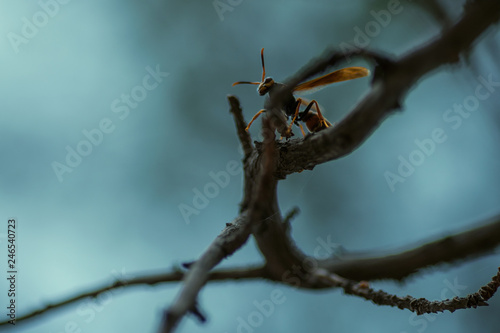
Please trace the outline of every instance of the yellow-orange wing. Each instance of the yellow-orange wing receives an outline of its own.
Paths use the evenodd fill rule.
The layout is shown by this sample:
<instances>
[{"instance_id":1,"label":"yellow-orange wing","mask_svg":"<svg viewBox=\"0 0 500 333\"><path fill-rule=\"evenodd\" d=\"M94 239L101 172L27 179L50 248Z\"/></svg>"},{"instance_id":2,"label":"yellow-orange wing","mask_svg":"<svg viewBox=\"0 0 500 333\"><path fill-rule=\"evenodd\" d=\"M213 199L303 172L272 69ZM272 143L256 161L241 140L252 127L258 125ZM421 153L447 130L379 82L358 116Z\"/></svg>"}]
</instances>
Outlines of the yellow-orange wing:
<instances>
[{"instance_id":1,"label":"yellow-orange wing","mask_svg":"<svg viewBox=\"0 0 500 333\"><path fill-rule=\"evenodd\" d=\"M304 91L312 92L320 89L332 83L350 80L367 76L371 73L367 68L361 67L349 67L347 68L343 68L312 80L302 83L296 86L293 91L296 92L306 92Z\"/></svg>"}]
</instances>

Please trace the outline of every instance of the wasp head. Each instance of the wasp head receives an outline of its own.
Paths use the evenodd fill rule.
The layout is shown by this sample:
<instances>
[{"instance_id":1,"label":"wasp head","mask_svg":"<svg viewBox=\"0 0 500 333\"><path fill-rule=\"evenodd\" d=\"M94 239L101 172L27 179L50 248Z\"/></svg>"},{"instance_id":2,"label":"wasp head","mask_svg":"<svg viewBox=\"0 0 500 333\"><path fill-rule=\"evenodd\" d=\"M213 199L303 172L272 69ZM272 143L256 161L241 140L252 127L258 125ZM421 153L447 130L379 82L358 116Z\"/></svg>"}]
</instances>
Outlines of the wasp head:
<instances>
[{"instance_id":1,"label":"wasp head","mask_svg":"<svg viewBox=\"0 0 500 333\"><path fill-rule=\"evenodd\" d=\"M274 84L274 80L270 77L266 77L264 81L260 83L257 89L257 92L262 96L268 93L271 88L272 88Z\"/></svg>"}]
</instances>

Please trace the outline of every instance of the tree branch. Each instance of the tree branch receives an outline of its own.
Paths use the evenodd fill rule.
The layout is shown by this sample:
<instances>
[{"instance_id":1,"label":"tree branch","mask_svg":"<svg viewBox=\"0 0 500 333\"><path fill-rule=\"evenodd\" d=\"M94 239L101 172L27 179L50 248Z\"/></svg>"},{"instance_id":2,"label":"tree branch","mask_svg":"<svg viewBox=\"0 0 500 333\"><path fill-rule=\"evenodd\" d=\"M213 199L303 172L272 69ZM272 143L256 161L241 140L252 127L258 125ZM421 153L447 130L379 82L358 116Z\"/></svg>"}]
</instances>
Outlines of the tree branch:
<instances>
[{"instance_id":1,"label":"tree branch","mask_svg":"<svg viewBox=\"0 0 500 333\"><path fill-rule=\"evenodd\" d=\"M369 251L362 253L346 253L339 257L337 256L330 259L322 260L296 253L297 249L287 251L282 249L294 245L287 232L287 245L280 244L279 251L271 256L271 261L267 261L268 279L287 284L297 288L306 289L315 289L332 288L331 284L315 277L316 269L340 276L352 281L370 281L384 279L391 279L400 281L409 276L429 267L445 263L452 263L462 260L473 259L491 252L500 245L500 215L476 228L432 241L425 241L423 245L410 249L379 253L375 251ZM268 244L264 247L266 251L270 251L277 246ZM290 265L276 263L281 260ZM254 235L258 239L259 235Z\"/></svg>"},{"instance_id":2,"label":"tree branch","mask_svg":"<svg viewBox=\"0 0 500 333\"><path fill-rule=\"evenodd\" d=\"M242 110L239 101L235 96L229 95L227 96L230 106L230 111L233 115L238 136L240 142L244 153L244 159L248 158L253 151L253 147L249 133L245 130L247 125L243 117Z\"/></svg>"},{"instance_id":3,"label":"tree branch","mask_svg":"<svg viewBox=\"0 0 500 333\"><path fill-rule=\"evenodd\" d=\"M94 298L106 292L112 291L120 288L143 285L150 285L152 286L157 284L181 281L186 273L179 269L175 269L170 272L151 275L144 275L136 278L128 279L121 279L114 282L68 298L64 300L47 305L42 308L38 309L20 317L16 318L16 323L25 321L37 318L41 315L50 311L55 310L87 298ZM230 280L253 279L260 279L266 277L266 270L264 266L259 267L237 268L220 270L212 272L208 275L208 281L221 281ZM11 326L8 321L2 321L0 326L4 325Z\"/></svg>"},{"instance_id":4,"label":"tree branch","mask_svg":"<svg viewBox=\"0 0 500 333\"><path fill-rule=\"evenodd\" d=\"M427 267L445 263L450 263L467 258L473 258L492 251L500 244L500 216L497 216L486 224L458 234L433 241L413 249L391 253L385 253L377 254L373 252L368 256L363 255L359 256L355 255L345 258L334 258L318 264L329 271L349 279L360 281L365 280L392 279L401 280Z\"/></svg>"},{"instance_id":5,"label":"tree branch","mask_svg":"<svg viewBox=\"0 0 500 333\"><path fill-rule=\"evenodd\" d=\"M459 309L475 308L479 306L488 306L487 302L495 293L500 285L500 266L496 275L492 277L491 282L480 288L477 292L464 297L457 297L440 301L429 301L424 298L417 299L411 296L400 297L389 294L381 290L376 291L370 288L365 283L357 283L341 277L335 274L319 274L319 278L331 283L332 286L341 287L346 294L354 295L369 300L378 305L386 305L396 307L400 309L407 309L420 315L427 313L434 313L448 311L453 312Z\"/></svg>"},{"instance_id":6,"label":"tree branch","mask_svg":"<svg viewBox=\"0 0 500 333\"><path fill-rule=\"evenodd\" d=\"M353 110L335 126L305 138L276 143L274 137L275 127L280 131L286 126L284 114L277 108L279 97L266 103L267 116L263 120L264 143L253 148L249 134L244 131L245 123L238 100L233 96L228 97L240 141L244 152L245 188L239 216L223 230L204 252L199 259L190 265L187 273L173 272L162 276L163 282L183 280L184 284L175 301L165 312L160 332L172 332L186 313L190 312L204 319L197 307L197 297L202 287L212 278L264 278L303 288L324 288L341 287L347 293L363 297L381 305L391 305L409 309L418 313L433 312L486 305L486 300L495 293L500 283L500 273L486 286L468 297L438 302L432 302L407 296L402 298L372 289L352 280L369 280L385 278L401 279L423 268L443 262L449 262L490 251L500 242L499 231L500 221L495 223L424 245L415 249L380 258L348 256L341 260L333 259L319 262L301 252L295 245L290 235L288 224L283 222L277 200L277 182L291 173L313 168L318 164L345 156L358 148L391 112L398 108L410 88L426 74L444 64L458 62L460 54L468 50L476 39L492 24L500 19L500 2L489 0L468 1L462 18L454 25L432 41L396 60L368 51L356 51L349 55L368 57L378 64L371 90ZM230 273L221 271L210 273L212 269L226 257L232 254L246 242L252 232L266 261L266 266ZM290 90L305 79L338 63L347 55L334 52L316 61L286 82L286 89ZM122 286L123 282L118 282L46 307L22 318L26 319L86 297L94 297L100 293ZM136 279L136 284L155 284L151 278ZM317 262L317 268L307 270L307 263Z\"/></svg>"},{"instance_id":7,"label":"tree branch","mask_svg":"<svg viewBox=\"0 0 500 333\"><path fill-rule=\"evenodd\" d=\"M184 315L193 311L197 312L196 303L198 294L209 278L209 271L225 258L233 253L246 242L250 234L250 228L249 221L246 214L241 214L233 223L229 223L197 261L191 265L189 270L183 279L184 285L173 304L165 312L161 327L159 332L172 332Z\"/></svg>"},{"instance_id":8,"label":"tree branch","mask_svg":"<svg viewBox=\"0 0 500 333\"><path fill-rule=\"evenodd\" d=\"M500 216L494 219L492 223L434 241L411 250L394 253L382 253L378 255L373 251L367 251L372 254L369 258L358 254L349 253L339 259L333 259L319 262L318 266L322 267L318 274L343 276L346 280L350 280L351 285L346 292L356 289L357 281L365 280L370 281L380 279L401 279L424 268L442 263L448 263L458 260L471 259L487 253L500 244ZM48 305L17 318L16 322L24 321L37 318L43 314L63 307L87 298L94 298L103 293L120 288L142 285L154 285L162 283L177 282L182 280L186 273L179 269L175 269L170 272L151 275L145 275L135 278L117 281ZM264 279L282 282L281 280L275 279L269 274L267 266L238 268L219 270L209 273L207 281L216 281L250 279ZM302 288L321 288L346 287L341 285L333 285L329 282L321 279L310 279L309 283L293 285ZM288 214L287 219L291 219L298 211L294 209ZM5 325L9 326L8 321L0 322L0 326Z\"/></svg>"},{"instance_id":9,"label":"tree branch","mask_svg":"<svg viewBox=\"0 0 500 333\"><path fill-rule=\"evenodd\" d=\"M464 14L456 24L425 45L407 54L398 60L391 61L387 57L367 51L354 52L349 56L361 56L370 58L378 62L383 73L380 78L375 80L371 90L354 109L343 119L334 126L330 128L302 139L297 139L279 143L279 149L280 154L277 178L284 178L291 173L313 169L316 165L342 157L350 153L360 146L390 113L399 107L409 89L424 75L445 64L457 62L461 52L467 51L478 37L491 25L500 19L500 2L487 0L473 2L466 6ZM334 51L330 55L314 61L297 75L287 81L287 86L291 87L311 76L318 73L339 62L346 55Z\"/></svg>"},{"instance_id":10,"label":"tree branch","mask_svg":"<svg viewBox=\"0 0 500 333\"><path fill-rule=\"evenodd\" d=\"M376 60L382 69L377 72L371 90L346 118L335 126L301 139L278 143L279 158L276 178L280 179L291 173L313 168L317 164L344 156L358 147L378 126L393 109L399 106L407 91L425 74L444 64L457 61L460 53L468 49L484 30L500 18L500 2L484 0L468 4L462 18L452 27L430 42L398 60L390 60L382 55L360 50L357 55L368 56ZM268 223L265 235L254 232L259 248L266 259L273 279L299 285L305 288L323 287L310 279L309 275L291 277L291 272L306 270L307 258L296 246L284 227L276 220ZM290 91L296 84L338 62L342 55L335 52L329 57L316 61L287 82L286 87ZM258 144L248 161L258 161L262 150ZM279 105L279 96L273 101L269 105ZM379 267L371 266L372 273L378 271Z\"/></svg>"},{"instance_id":11,"label":"tree branch","mask_svg":"<svg viewBox=\"0 0 500 333\"><path fill-rule=\"evenodd\" d=\"M250 200L246 195L243 200L248 202L249 211L243 211L233 224L229 224L199 259L192 264L184 280L184 285L176 300L165 313L160 329L160 333L167 333L172 332L180 321L188 312L192 312L203 319L197 308L196 300L199 292L207 280L210 270L218 264L221 260L235 251L246 242L252 229L259 225L269 217L275 215L269 209L269 200L276 187L277 182L274 178L274 173L276 168L274 135L265 135L274 132L267 115L264 119L265 141L265 150L260 165L253 170L257 175L254 186L254 180L248 177L246 171L245 186L252 195ZM242 123L239 119L238 110L234 114L236 126L240 132Z\"/></svg>"}]
</instances>

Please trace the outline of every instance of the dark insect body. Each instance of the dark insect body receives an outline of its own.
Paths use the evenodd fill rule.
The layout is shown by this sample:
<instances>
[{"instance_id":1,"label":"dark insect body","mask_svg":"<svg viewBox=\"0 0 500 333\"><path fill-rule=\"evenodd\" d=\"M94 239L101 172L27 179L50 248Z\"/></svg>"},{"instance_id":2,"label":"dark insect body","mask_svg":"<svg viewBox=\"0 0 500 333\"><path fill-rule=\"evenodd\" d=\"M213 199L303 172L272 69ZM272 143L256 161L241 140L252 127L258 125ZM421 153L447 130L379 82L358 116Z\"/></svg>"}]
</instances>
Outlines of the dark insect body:
<instances>
[{"instance_id":1,"label":"dark insect body","mask_svg":"<svg viewBox=\"0 0 500 333\"><path fill-rule=\"evenodd\" d=\"M292 121L282 135L288 138L293 135L290 129L294 123L299 126L304 136L306 136L302 126L299 122L303 122L310 132L318 132L333 125L322 115L317 100L307 101L302 98L295 98L293 92L311 92L321 88L332 83L350 80L363 77L369 75L369 70L363 67L347 67L327 74L312 80L301 83L294 87L288 95L282 97L282 102L281 109L288 118L292 117ZM261 59L263 72L261 82L239 81L234 83L233 86L240 84L251 84L258 85L257 92L262 96L269 94L270 98L273 98L274 93L283 89L286 85L276 82L270 77L265 78L264 51L264 47L261 51ZM266 109L263 109L256 113L246 128L247 132L251 125ZM304 111L300 112L301 105L307 105Z\"/></svg>"}]
</instances>

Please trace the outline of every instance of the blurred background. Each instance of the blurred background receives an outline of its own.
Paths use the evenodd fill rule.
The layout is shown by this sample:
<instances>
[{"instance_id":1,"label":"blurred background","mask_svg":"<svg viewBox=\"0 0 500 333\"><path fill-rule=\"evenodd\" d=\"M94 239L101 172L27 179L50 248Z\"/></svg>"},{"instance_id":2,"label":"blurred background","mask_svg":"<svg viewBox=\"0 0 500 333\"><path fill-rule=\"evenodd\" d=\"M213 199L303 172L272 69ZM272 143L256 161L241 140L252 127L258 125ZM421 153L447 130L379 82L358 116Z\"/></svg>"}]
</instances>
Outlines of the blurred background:
<instances>
[{"instance_id":1,"label":"blurred background","mask_svg":"<svg viewBox=\"0 0 500 333\"><path fill-rule=\"evenodd\" d=\"M242 192L242 170L236 170L222 186L214 186L213 174L218 174L243 158L226 98L229 93L239 97L247 121L264 105L253 86L230 86L238 80L261 80L260 48L265 48L267 74L282 82L326 49L365 46L398 56L439 34L441 28L457 20L461 11L456 2L376 1L185 1L70 1L42 0L38 2L1 2L1 18L0 139L0 270L6 271L7 218L15 217L18 222L18 316L111 281L165 271L198 257L225 225L237 215ZM302 213L293 220L293 236L304 251L311 254L321 244L329 240L353 251L390 250L462 231L500 212L500 182L499 117L500 87L490 85L489 95L481 100L473 97L485 80L500 82L498 26L491 28L460 65L446 66L420 80L405 99L403 112L392 115L358 150L346 157L289 177L278 186L282 213L298 205ZM315 292L260 281L212 283L203 290L198 301L210 320L201 326L192 318L183 319L179 332L267 332L272 331L401 332L497 332L500 297L494 296L488 308L416 317L412 312L374 305L336 290ZM180 284L120 289L96 299L76 303L29 322L19 322L12 332L155 332L162 312L173 300ZM497 269L500 256L496 253L465 264L432 268L402 284L375 281L371 286L402 295L438 299L469 295L488 282ZM369 91L369 78L335 84L313 95L330 121L339 121ZM222 264L226 267L260 263L262 259L252 240ZM437 128L447 137L428 156L418 152L416 141L428 140ZM397 175L401 160L412 157L418 164L410 175L391 185L387 180L388 172ZM277 289L283 294L270 316L259 314L255 302L268 301ZM0 297L3 310L7 304L7 281L2 279ZM212 191L206 201L196 201L196 195L207 188ZM250 129L254 139L259 140L260 119ZM342 66L371 66L355 59Z\"/></svg>"}]
</instances>

